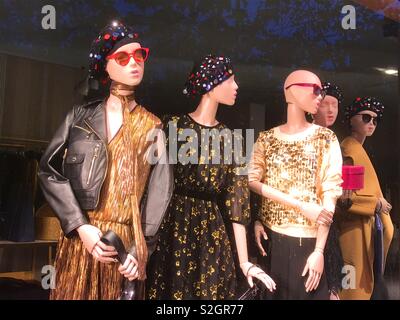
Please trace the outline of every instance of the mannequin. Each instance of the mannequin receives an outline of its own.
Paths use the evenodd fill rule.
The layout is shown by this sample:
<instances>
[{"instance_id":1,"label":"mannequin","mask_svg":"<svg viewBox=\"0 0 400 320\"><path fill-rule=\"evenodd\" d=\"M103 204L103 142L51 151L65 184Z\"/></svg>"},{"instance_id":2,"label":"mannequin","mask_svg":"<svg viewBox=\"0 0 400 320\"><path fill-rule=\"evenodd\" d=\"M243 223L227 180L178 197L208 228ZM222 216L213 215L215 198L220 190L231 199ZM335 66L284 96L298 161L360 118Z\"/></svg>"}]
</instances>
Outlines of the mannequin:
<instances>
[{"instance_id":1,"label":"mannequin","mask_svg":"<svg viewBox=\"0 0 400 320\"><path fill-rule=\"evenodd\" d=\"M150 170L150 164L147 160L152 141L147 141L147 135L156 128L161 128L161 121L136 102L134 95L135 87L141 83L148 53L148 49L141 47L137 36L130 27L118 22L114 22L104 28L93 42L90 55L90 77L104 83L111 81L110 95L103 101L97 101L81 106L74 107L54 136L41 160L39 176L46 199L59 217L63 232L60 237L55 264L57 272L56 287L51 293L50 299L115 299L119 297L124 279L135 282L137 286L134 299L143 299L146 262L150 253L145 240L146 232L141 228L142 223L138 205L144 192ZM116 249L103 243L99 238L109 229L118 234L126 248L130 248L128 256L123 264L117 264ZM156 197L165 201L158 204L158 210L152 211L152 219L160 221L168 203L168 197L160 192ZM53 161L58 155L64 155L63 168L59 169L54 166ZM164 183L166 191L172 188L171 183L167 180L158 182ZM148 190L154 190L150 184ZM166 152L160 148L159 153Z\"/></svg>"},{"instance_id":2,"label":"mannequin","mask_svg":"<svg viewBox=\"0 0 400 320\"><path fill-rule=\"evenodd\" d=\"M236 290L235 267L230 243L223 218L233 224L234 235L241 268L248 281L249 285L253 287L253 278L259 279L271 292L275 287L274 281L258 267L248 261L245 225L249 219L249 193L246 175L241 176L236 173L238 166L234 163L227 164L222 160L218 163L212 162L213 152L218 152L208 140L202 138L201 147L209 148L210 154L206 157L195 155L194 163L188 163L182 158L174 167L175 189L168 211L160 229L160 238L149 267L148 292L149 299L213 299L233 299L238 296ZM190 128L194 134L183 141L178 138L180 150L184 148L187 142L192 141L208 130L219 132L227 130L226 126L216 120L216 116L219 104L234 105L238 87L235 81L232 64L228 58L208 55L195 65L183 92L189 96L201 96L201 100L195 111L189 114L172 118L168 125L170 129L174 126L179 133ZM220 154L225 154L228 142L224 139L223 149ZM170 146L174 143L169 141Z\"/></svg>"},{"instance_id":3,"label":"mannequin","mask_svg":"<svg viewBox=\"0 0 400 320\"><path fill-rule=\"evenodd\" d=\"M320 79L314 74L305 70L298 70L291 73L285 81L284 90L288 110L286 123L270 130L261 133L254 147L252 158L249 168L249 188L263 197L263 203L255 225L256 244L261 248L260 238L268 239L271 249L269 256L271 269L270 274L277 282L277 291L272 295L271 299L328 299L329 297L324 271L324 250L337 198L341 195L341 173L342 159L339 144L334 133L328 129L308 123L305 116L306 112L313 114L317 112L325 93L322 89Z\"/></svg>"},{"instance_id":4,"label":"mannequin","mask_svg":"<svg viewBox=\"0 0 400 320\"><path fill-rule=\"evenodd\" d=\"M383 116L384 106L380 101L372 97L355 98L351 105L346 108L346 117L351 129L351 135L344 139L341 144L346 165L364 165L365 171L364 189L352 192L350 208L341 212L338 218L340 237L340 244L345 264L355 266L355 288L343 288L340 294L341 299L356 299L369 300L374 291L378 299L387 298L382 290L385 261L393 235L393 226L390 216L390 212L392 207L384 197L382 193L377 175L368 155L363 147L366 138L372 136ZM382 242L375 242L382 237ZM381 231L380 225L384 226Z\"/></svg>"},{"instance_id":5,"label":"mannequin","mask_svg":"<svg viewBox=\"0 0 400 320\"><path fill-rule=\"evenodd\" d=\"M339 235L336 220L335 218L332 225L331 225L325 250L325 262L326 276L328 284L328 288L330 293L330 300L338 300L339 298L338 292L341 290L343 276L342 272L344 264L339 243ZM330 82L322 82L322 87L326 94L316 114L312 116L314 124L329 128L334 125L338 115L338 111L343 101L343 95L341 89L336 85ZM342 203L339 197L337 205Z\"/></svg>"},{"instance_id":6,"label":"mannequin","mask_svg":"<svg viewBox=\"0 0 400 320\"><path fill-rule=\"evenodd\" d=\"M322 87L326 93L325 97L321 102L321 104L316 114L312 116L315 124L325 127L329 128L334 125L338 115L339 108L343 100L343 95L340 88L334 84L329 82L323 82Z\"/></svg>"}]
</instances>

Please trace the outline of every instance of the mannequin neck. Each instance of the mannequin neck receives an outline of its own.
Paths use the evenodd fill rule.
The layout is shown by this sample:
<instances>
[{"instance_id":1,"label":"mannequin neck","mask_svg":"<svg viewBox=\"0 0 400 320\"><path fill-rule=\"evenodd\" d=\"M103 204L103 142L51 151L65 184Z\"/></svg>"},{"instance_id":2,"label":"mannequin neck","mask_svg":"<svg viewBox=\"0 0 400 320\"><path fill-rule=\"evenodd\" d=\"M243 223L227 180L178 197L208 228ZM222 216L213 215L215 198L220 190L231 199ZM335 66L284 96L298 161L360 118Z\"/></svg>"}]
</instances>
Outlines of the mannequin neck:
<instances>
[{"instance_id":1,"label":"mannequin neck","mask_svg":"<svg viewBox=\"0 0 400 320\"><path fill-rule=\"evenodd\" d=\"M207 95L203 95L199 104L195 111L189 114L195 121L202 125L211 127L217 125L218 121L216 120L216 116L218 109L218 102L213 99L212 99L206 94Z\"/></svg>"},{"instance_id":2,"label":"mannequin neck","mask_svg":"<svg viewBox=\"0 0 400 320\"><path fill-rule=\"evenodd\" d=\"M113 112L122 112L122 107L123 107L121 99L123 97L127 97L129 104L129 108L131 112L137 104L135 98L135 87L114 81L110 85L110 94L107 100L106 105L107 110Z\"/></svg>"},{"instance_id":3,"label":"mannequin neck","mask_svg":"<svg viewBox=\"0 0 400 320\"><path fill-rule=\"evenodd\" d=\"M326 123L318 123L318 121L317 121L313 118L312 124L314 124L318 125L322 127L331 128L328 126L326 126Z\"/></svg>"},{"instance_id":4,"label":"mannequin neck","mask_svg":"<svg viewBox=\"0 0 400 320\"><path fill-rule=\"evenodd\" d=\"M304 110L292 103L287 104L287 121L283 126L282 124L281 129L284 133L289 134L296 134L303 131L311 126L311 125L306 119Z\"/></svg>"},{"instance_id":5,"label":"mannequin neck","mask_svg":"<svg viewBox=\"0 0 400 320\"><path fill-rule=\"evenodd\" d=\"M358 141L362 146L365 141L366 137L366 136L356 131L354 131L352 130L351 136Z\"/></svg>"}]
</instances>

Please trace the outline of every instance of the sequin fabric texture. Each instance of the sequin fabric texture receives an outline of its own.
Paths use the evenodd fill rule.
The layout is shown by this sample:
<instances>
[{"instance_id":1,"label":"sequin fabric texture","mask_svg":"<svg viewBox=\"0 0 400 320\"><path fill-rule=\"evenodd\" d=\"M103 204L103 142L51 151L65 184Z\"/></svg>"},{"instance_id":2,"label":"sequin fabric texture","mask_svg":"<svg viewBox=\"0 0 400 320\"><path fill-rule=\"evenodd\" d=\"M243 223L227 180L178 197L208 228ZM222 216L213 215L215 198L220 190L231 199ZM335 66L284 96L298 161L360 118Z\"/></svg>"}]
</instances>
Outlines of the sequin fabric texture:
<instances>
[{"instance_id":1,"label":"sequin fabric texture","mask_svg":"<svg viewBox=\"0 0 400 320\"><path fill-rule=\"evenodd\" d=\"M315 125L304 138L291 141L278 138L275 134L276 128L261 133L255 145L249 175L250 181L257 180L262 182L273 188L288 194L295 198L305 202L322 204L322 191L330 192L333 200L341 194L340 182L342 182L341 177L340 166L338 166L337 172L327 173L330 165L329 161L334 161L334 157L329 154L334 153L340 163L341 155L336 136L331 130ZM270 199L263 198L262 207L258 214L258 218L265 225L272 228L276 227L295 226L316 231L317 225L295 210ZM335 149L331 148L331 144L335 144Z\"/></svg>"},{"instance_id":2,"label":"sequin fabric texture","mask_svg":"<svg viewBox=\"0 0 400 320\"><path fill-rule=\"evenodd\" d=\"M227 232L226 223L236 222L242 224L248 224L250 216L248 180L246 175L235 175L237 166L230 164L212 164L212 156L216 151L210 140L202 140L203 144L209 149L209 163L196 151L188 147L186 151L200 162L196 164L179 162L174 165L174 172L175 190L163 223L159 232L160 238L155 251L150 261L148 272L148 298L153 299L181 300L186 299L230 299L235 298L236 285L234 259L231 247L236 244L230 242ZM215 129L219 131L227 129L222 123L214 127L206 127L196 123L187 114L180 117L172 117L172 122L177 128L178 134L185 129L191 129L195 131L200 140L202 130ZM178 150L182 150L193 137L189 137L183 141L178 141ZM219 146L222 156L229 140L221 139ZM217 200L205 200L206 195L211 198L217 196ZM168 143L170 149L173 142L170 137ZM178 190L183 190L191 195L184 195ZM165 125L167 134L171 123Z\"/></svg>"}]
</instances>

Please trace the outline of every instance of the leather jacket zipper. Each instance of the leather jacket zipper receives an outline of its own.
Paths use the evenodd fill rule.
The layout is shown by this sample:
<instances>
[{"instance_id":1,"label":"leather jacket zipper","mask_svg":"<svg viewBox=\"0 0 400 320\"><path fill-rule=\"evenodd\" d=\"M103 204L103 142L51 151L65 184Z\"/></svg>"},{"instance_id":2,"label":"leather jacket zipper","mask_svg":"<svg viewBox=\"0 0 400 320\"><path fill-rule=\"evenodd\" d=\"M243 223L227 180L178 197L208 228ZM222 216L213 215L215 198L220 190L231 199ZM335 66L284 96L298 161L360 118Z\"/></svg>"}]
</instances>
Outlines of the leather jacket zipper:
<instances>
[{"instance_id":1,"label":"leather jacket zipper","mask_svg":"<svg viewBox=\"0 0 400 320\"><path fill-rule=\"evenodd\" d=\"M85 119L84 122L96 135L104 145L105 146L106 162L106 168L105 173L103 177L102 182L100 186L101 186L101 188L104 183L105 179L107 175L108 169L109 158L107 148L107 146L96 131L92 128L90 124ZM99 193L96 200L95 209L98 205L99 201L100 193Z\"/></svg>"},{"instance_id":2,"label":"leather jacket zipper","mask_svg":"<svg viewBox=\"0 0 400 320\"><path fill-rule=\"evenodd\" d=\"M84 131L89 135L93 132L91 131L90 131L80 126L76 125L73 126Z\"/></svg>"},{"instance_id":3,"label":"leather jacket zipper","mask_svg":"<svg viewBox=\"0 0 400 320\"><path fill-rule=\"evenodd\" d=\"M96 145L95 149L94 150L94 155L92 159L89 172L86 184L89 185L91 179L92 173L94 166L96 160L98 156L99 146L100 145Z\"/></svg>"}]
</instances>

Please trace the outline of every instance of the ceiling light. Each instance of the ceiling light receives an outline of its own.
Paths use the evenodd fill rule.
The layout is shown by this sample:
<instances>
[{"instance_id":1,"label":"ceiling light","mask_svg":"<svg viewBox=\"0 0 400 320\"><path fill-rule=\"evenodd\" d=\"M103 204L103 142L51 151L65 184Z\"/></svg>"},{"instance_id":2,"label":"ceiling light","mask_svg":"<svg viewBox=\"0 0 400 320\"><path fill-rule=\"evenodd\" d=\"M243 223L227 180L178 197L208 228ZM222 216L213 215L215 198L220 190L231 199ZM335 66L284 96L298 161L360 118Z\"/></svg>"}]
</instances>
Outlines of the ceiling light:
<instances>
[{"instance_id":1,"label":"ceiling light","mask_svg":"<svg viewBox=\"0 0 400 320\"><path fill-rule=\"evenodd\" d=\"M374 69L379 71L387 75L388 75L398 76L398 70L393 68L379 68L378 67L374 68Z\"/></svg>"},{"instance_id":2,"label":"ceiling light","mask_svg":"<svg viewBox=\"0 0 400 320\"><path fill-rule=\"evenodd\" d=\"M384 72L389 75L398 75L398 70L392 69L386 69Z\"/></svg>"}]
</instances>

